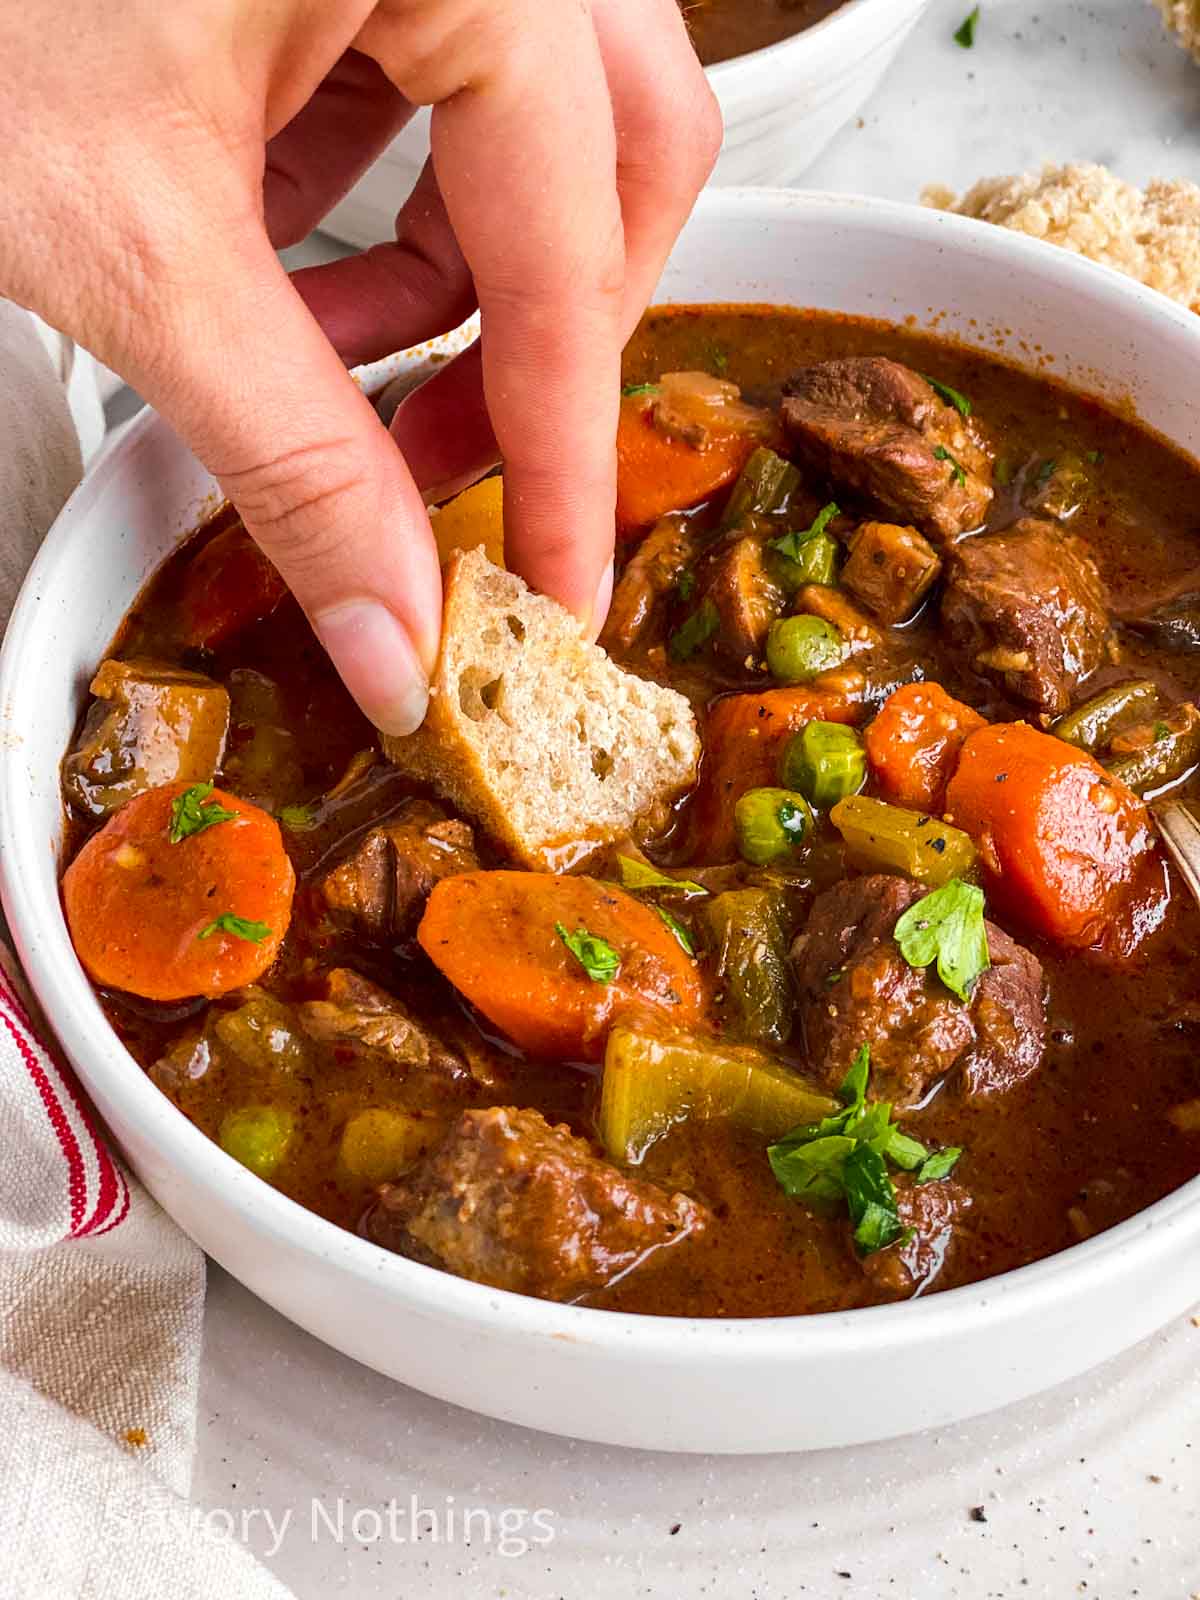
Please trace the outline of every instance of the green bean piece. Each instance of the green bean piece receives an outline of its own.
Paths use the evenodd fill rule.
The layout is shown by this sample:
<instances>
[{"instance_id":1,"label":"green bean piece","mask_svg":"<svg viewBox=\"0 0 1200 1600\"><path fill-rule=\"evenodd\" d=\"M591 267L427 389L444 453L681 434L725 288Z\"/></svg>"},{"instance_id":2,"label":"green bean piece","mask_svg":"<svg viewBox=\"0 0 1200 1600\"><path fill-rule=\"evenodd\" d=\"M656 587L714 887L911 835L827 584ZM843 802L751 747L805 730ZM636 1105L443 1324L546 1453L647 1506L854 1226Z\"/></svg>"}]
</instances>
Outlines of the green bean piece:
<instances>
[{"instance_id":1,"label":"green bean piece","mask_svg":"<svg viewBox=\"0 0 1200 1600\"><path fill-rule=\"evenodd\" d=\"M260 1177L269 1179L284 1159L291 1139L294 1124L292 1114L285 1108L268 1104L247 1106L227 1114L220 1124L218 1142L223 1150Z\"/></svg>"},{"instance_id":2,"label":"green bean piece","mask_svg":"<svg viewBox=\"0 0 1200 1600\"><path fill-rule=\"evenodd\" d=\"M778 454L764 447L759 447L752 453L729 495L723 519L723 527L730 528L739 525L748 515L770 515L786 506L799 484L800 476L794 465Z\"/></svg>"},{"instance_id":3,"label":"green bean piece","mask_svg":"<svg viewBox=\"0 0 1200 1600\"><path fill-rule=\"evenodd\" d=\"M808 613L779 619L771 624L767 637L766 655L768 667L773 677L782 683L801 683L810 681L822 672L839 666L845 658L846 646L840 631L824 619Z\"/></svg>"},{"instance_id":4,"label":"green bean piece","mask_svg":"<svg viewBox=\"0 0 1200 1600\"><path fill-rule=\"evenodd\" d=\"M867 766L865 750L855 730L841 724L814 720L788 739L784 747L779 769L780 782L785 788L799 791L818 809L827 811L846 797L857 794L865 783Z\"/></svg>"},{"instance_id":5,"label":"green bean piece","mask_svg":"<svg viewBox=\"0 0 1200 1600\"><path fill-rule=\"evenodd\" d=\"M716 972L724 987L727 1007L739 1033L746 1039L761 1043L784 1044L792 1031L795 997L788 958L789 928L782 895L767 889L752 888L723 892L704 905L699 914L709 946L716 951Z\"/></svg>"},{"instance_id":6,"label":"green bean piece","mask_svg":"<svg viewBox=\"0 0 1200 1600\"><path fill-rule=\"evenodd\" d=\"M1176 706L1159 721L1147 723L1123 732L1114 746L1116 759L1107 764L1108 772L1141 797L1157 791L1179 780L1200 761L1200 711L1191 703L1185 702Z\"/></svg>"},{"instance_id":7,"label":"green bean piece","mask_svg":"<svg viewBox=\"0 0 1200 1600\"><path fill-rule=\"evenodd\" d=\"M1133 680L1108 689L1060 717L1052 726L1050 731L1065 742L1093 754L1106 748L1122 724L1151 714L1160 699L1157 686L1149 680Z\"/></svg>"},{"instance_id":8,"label":"green bean piece","mask_svg":"<svg viewBox=\"0 0 1200 1600\"><path fill-rule=\"evenodd\" d=\"M767 569L771 577L788 596L793 596L806 585L815 583L827 587L834 587L837 583L839 548L838 541L831 535L823 533L803 541L798 547L794 556L783 554L771 545L767 546L765 554Z\"/></svg>"},{"instance_id":9,"label":"green bean piece","mask_svg":"<svg viewBox=\"0 0 1200 1600\"><path fill-rule=\"evenodd\" d=\"M756 788L746 792L737 801L734 810L734 823L739 851L744 859L753 865L766 866L785 860L806 845L815 821L804 794L780 788Z\"/></svg>"},{"instance_id":10,"label":"green bean piece","mask_svg":"<svg viewBox=\"0 0 1200 1600\"><path fill-rule=\"evenodd\" d=\"M859 795L843 799L831 811L830 820L842 835L854 864L866 870L879 870L903 873L935 888L954 878L971 878L977 863L977 850L967 834L931 816Z\"/></svg>"},{"instance_id":11,"label":"green bean piece","mask_svg":"<svg viewBox=\"0 0 1200 1600\"><path fill-rule=\"evenodd\" d=\"M832 587L836 580L839 546L837 540L827 533L821 533L807 540L800 546L795 559L789 564L793 570L791 575L796 587L811 583Z\"/></svg>"}]
</instances>

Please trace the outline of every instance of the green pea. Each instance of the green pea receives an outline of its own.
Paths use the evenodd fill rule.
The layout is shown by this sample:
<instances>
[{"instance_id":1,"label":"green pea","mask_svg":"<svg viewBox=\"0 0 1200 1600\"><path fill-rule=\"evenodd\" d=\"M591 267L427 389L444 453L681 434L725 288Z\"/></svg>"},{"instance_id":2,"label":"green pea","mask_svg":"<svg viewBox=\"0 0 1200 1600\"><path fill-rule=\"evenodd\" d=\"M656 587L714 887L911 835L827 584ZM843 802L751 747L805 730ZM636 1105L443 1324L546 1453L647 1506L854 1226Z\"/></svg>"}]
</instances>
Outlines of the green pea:
<instances>
[{"instance_id":1,"label":"green pea","mask_svg":"<svg viewBox=\"0 0 1200 1600\"><path fill-rule=\"evenodd\" d=\"M222 1149L260 1177L269 1178L279 1166L287 1152L294 1126L292 1113L284 1108L271 1105L253 1105L240 1108L226 1115L219 1128L218 1141Z\"/></svg>"},{"instance_id":2,"label":"green pea","mask_svg":"<svg viewBox=\"0 0 1200 1600\"><path fill-rule=\"evenodd\" d=\"M812 812L803 794L780 788L757 788L748 791L739 798L734 808L734 826L740 853L745 860L753 865L764 866L786 859L806 843L814 823Z\"/></svg>"},{"instance_id":3,"label":"green pea","mask_svg":"<svg viewBox=\"0 0 1200 1600\"><path fill-rule=\"evenodd\" d=\"M766 654L768 667L774 678L785 683L800 683L809 681L824 671L839 666L847 653L840 631L825 619L809 614L802 614L778 619L771 624L767 637Z\"/></svg>"},{"instance_id":4,"label":"green pea","mask_svg":"<svg viewBox=\"0 0 1200 1600\"><path fill-rule=\"evenodd\" d=\"M860 791L866 779L866 756L861 741L853 729L841 724L814 720L788 739L784 747L779 769L780 782L787 788L801 792L817 809L828 810L841 800Z\"/></svg>"}]
</instances>

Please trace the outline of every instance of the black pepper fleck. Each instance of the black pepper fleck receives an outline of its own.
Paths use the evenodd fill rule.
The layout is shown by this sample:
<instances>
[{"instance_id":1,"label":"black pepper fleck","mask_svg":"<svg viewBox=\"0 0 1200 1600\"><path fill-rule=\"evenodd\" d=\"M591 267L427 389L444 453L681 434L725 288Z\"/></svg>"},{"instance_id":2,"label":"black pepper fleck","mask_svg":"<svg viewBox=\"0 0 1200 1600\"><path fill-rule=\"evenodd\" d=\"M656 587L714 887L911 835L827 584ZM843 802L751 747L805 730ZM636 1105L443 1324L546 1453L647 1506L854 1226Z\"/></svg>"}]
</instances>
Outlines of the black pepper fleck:
<instances>
[{"instance_id":1,"label":"black pepper fleck","mask_svg":"<svg viewBox=\"0 0 1200 1600\"><path fill-rule=\"evenodd\" d=\"M980 1523L986 1523L988 1520L984 1505L977 1505L971 1507L969 1512L970 1518L973 1522Z\"/></svg>"}]
</instances>

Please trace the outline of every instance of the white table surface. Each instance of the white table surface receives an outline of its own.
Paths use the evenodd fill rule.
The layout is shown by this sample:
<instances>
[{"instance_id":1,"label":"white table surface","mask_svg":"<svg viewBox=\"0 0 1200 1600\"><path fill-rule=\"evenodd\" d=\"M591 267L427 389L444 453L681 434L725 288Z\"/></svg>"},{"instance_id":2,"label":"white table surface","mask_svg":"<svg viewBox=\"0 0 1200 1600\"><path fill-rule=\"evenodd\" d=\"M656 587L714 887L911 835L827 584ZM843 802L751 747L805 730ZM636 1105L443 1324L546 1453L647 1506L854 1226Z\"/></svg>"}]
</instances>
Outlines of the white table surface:
<instances>
[{"instance_id":1,"label":"white table surface","mask_svg":"<svg viewBox=\"0 0 1200 1600\"><path fill-rule=\"evenodd\" d=\"M214 1268L209 1289L195 1493L199 1505L244 1519L246 1541L303 1600L335 1594L405 1600L429 1596L695 1600L858 1600L1084 1596L1091 1600L1183 1600L1200 1592L1200 1327L1186 1319L1075 1385L947 1431L860 1449L796 1457L673 1458L570 1443L478 1418L385 1380L302 1334ZM1138 182L1155 175L1200 178L1200 71L1162 35L1155 12L1140 0L984 0L976 49L963 52L949 38L971 0L938 0L876 98L807 175L808 185L913 199L929 180L964 187L979 176L1023 170L1045 159L1098 159ZM500 1511L547 1508L552 1540L509 1555L499 1553ZM475 1509L474 1537L408 1539L412 1495L444 1524L449 1510ZM482 1538L484 1509L492 1513L492 1541Z\"/></svg>"}]
</instances>

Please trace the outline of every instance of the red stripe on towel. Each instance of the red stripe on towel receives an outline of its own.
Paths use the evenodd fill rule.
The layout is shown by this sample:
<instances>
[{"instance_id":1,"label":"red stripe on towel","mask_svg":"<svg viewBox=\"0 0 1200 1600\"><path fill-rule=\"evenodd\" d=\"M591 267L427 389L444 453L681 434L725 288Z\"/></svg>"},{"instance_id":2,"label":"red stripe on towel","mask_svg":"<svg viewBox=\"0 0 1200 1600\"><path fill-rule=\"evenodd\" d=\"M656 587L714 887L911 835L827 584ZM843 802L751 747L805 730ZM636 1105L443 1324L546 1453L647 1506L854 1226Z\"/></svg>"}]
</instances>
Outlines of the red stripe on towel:
<instances>
[{"instance_id":1,"label":"red stripe on towel","mask_svg":"<svg viewBox=\"0 0 1200 1600\"><path fill-rule=\"evenodd\" d=\"M70 1211L70 1232L74 1234L83 1220L86 1191L86 1178L81 1151L70 1123L55 1093L49 1076L37 1060L33 1050L15 1018L4 1006L0 1004L0 1020L10 1033L42 1101L51 1124L57 1136L68 1166L68 1188Z\"/></svg>"}]
</instances>

